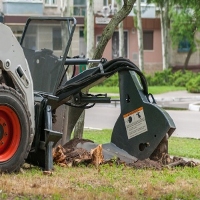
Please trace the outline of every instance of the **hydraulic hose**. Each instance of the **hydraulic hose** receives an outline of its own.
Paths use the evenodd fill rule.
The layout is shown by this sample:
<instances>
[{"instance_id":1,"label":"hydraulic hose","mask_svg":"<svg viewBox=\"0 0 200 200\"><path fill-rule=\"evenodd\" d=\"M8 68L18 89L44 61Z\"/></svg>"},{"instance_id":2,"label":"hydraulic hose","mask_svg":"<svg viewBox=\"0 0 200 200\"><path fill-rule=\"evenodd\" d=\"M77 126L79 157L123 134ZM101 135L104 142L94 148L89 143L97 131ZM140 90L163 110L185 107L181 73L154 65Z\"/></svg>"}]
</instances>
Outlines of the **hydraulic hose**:
<instances>
[{"instance_id":1,"label":"hydraulic hose","mask_svg":"<svg viewBox=\"0 0 200 200\"><path fill-rule=\"evenodd\" d=\"M82 90L84 88L93 83L99 79L103 77L108 77L120 71L127 70L136 72L140 78L143 89L145 95L148 96L148 88L146 78L137 66L129 60L124 58L117 58L110 61L103 63L100 62L98 66L85 71L78 75L68 81L57 90L56 95L63 99L68 96L74 93L74 92L78 92Z\"/></svg>"}]
</instances>

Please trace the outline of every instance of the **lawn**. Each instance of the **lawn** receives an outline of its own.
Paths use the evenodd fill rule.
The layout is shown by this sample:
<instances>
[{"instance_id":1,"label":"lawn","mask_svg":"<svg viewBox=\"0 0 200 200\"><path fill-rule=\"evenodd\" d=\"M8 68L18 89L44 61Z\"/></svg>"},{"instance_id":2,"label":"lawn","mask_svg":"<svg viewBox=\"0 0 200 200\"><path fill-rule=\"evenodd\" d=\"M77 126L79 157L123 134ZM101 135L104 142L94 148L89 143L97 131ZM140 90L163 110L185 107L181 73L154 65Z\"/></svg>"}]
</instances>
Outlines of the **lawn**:
<instances>
[{"instance_id":1,"label":"lawn","mask_svg":"<svg viewBox=\"0 0 200 200\"><path fill-rule=\"evenodd\" d=\"M196 139L185 138L173 137L173 136L169 138L169 154L172 155L176 156L183 157L191 158L200 159L200 140ZM110 142L110 141L112 130L107 129L103 130L93 130L85 129L83 137L91 140L97 143L101 144Z\"/></svg>"},{"instance_id":2,"label":"lawn","mask_svg":"<svg viewBox=\"0 0 200 200\"><path fill-rule=\"evenodd\" d=\"M196 200L200 199L200 192L199 188L200 182L200 165L193 167L174 167L176 168L164 167L163 169L159 170L151 168L145 169L138 169L124 165L118 165L116 163L100 165L98 169L91 165L86 166L81 164L75 167L70 167L66 168L54 165L54 172L50 175L44 175L42 170L37 167L25 164L20 173L6 174L0 174L0 199L7 200L7 199L18 200L36 200L40 199L57 200L74 200L78 199L89 200L100 200L104 199L109 200L143 200L148 199L173 200L177 199L186 200ZM200 159L200 140L194 139L171 137L169 140L169 154L174 156ZM97 143L109 143L112 130L94 130L84 129L84 138L90 139ZM185 88L165 87L150 87L148 91L154 94L177 90L182 90ZM107 89L100 87L96 87L91 90L96 93L117 93L116 87Z\"/></svg>"},{"instance_id":3,"label":"lawn","mask_svg":"<svg viewBox=\"0 0 200 200\"><path fill-rule=\"evenodd\" d=\"M61 200L81 199L90 200L96 199L97 200L105 199L112 200L134 200L155 199L172 200L176 199L187 200L194 200L200 199L200 193L199 189L200 181L200 166L192 167L181 167L169 168L169 167L158 170L152 168L146 169L137 169L123 165L118 165L114 163L101 165L97 169L92 165L79 165L75 167L60 167L55 165L55 169L51 175L43 175L42 169L26 164L20 173L6 174L0 174L0 199L6 200L8 199L17 200L21 199L28 200L44 199ZM200 144L200 140L181 138L171 137L169 140L169 153L178 156L186 156L192 158L200 158L199 148ZM105 143L110 141L111 130L92 130L84 129L84 138L90 139L99 143Z\"/></svg>"},{"instance_id":4,"label":"lawn","mask_svg":"<svg viewBox=\"0 0 200 200\"><path fill-rule=\"evenodd\" d=\"M185 87L181 87L169 86L149 86L148 89L149 89L149 93L155 94L159 94L168 92L173 91L177 91L186 90ZM92 88L91 87L90 92L95 93L114 93L118 94L119 92L119 88L117 87L107 87L101 86L97 86Z\"/></svg>"},{"instance_id":5,"label":"lawn","mask_svg":"<svg viewBox=\"0 0 200 200\"><path fill-rule=\"evenodd\" d=\"M200 186L200 166L192 168L187 167L183 168L179 167L171 169L165 168L163 170L145 169L135 169L121 165L102 165L98 170L93 166L81 166L69 168L64 168L55 166L55 172L50 176L44 176L41 170L33 167L25 170L23 173L17 174L2 174L0 178L0 199L25 200L41 200L45 199L60 200L83 200L100 200L104 199L109 200L142 200L147 199L149 200L154 199L173 200L177 199L186 200L194 200L200 199L199 184Z\"/></svg>"}]
</instances>

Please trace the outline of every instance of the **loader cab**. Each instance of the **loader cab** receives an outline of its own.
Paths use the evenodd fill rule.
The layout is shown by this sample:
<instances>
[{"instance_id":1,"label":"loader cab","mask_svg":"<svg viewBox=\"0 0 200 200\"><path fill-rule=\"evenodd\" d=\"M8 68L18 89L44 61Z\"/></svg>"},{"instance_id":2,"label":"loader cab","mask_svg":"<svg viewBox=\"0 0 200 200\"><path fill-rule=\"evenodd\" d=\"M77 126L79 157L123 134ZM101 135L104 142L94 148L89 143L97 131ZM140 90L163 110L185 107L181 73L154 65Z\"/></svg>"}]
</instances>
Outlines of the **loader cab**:
<instances>
[{"instance_id":1,"label":"loader cab","mask_svg":"<svg viewBox=\"0 0 200 200\"><path fill-rule=\"evenodd\" d=\"M20 43L24 51L25 56L28 62L32 77L34 89L36 91L47 93L54 94L56 90L60 83L61 78L65 68L64 64L70 48L72 38L76 24L76 19L69 17L65 18L57 17L50 18L42 17L33 17L28 19L21 39Z\"/></svg>"}]
</instances>

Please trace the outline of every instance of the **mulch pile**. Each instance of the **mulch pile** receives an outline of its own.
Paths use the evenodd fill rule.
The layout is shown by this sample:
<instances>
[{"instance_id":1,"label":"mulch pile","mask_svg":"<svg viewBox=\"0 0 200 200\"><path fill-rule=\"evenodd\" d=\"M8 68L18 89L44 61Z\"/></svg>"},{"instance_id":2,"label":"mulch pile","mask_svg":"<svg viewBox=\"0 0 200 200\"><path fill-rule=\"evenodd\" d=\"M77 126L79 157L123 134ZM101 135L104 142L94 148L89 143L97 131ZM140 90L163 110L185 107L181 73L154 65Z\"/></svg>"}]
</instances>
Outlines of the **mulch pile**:
<instances>
[{"instance_id":1,"label":"mulch pile","mask_svg":"<svg viewBox=\"0 0 200 200\"><path fill-rule=\"evenodd\" d=\"M178 157L175 157L171 158L168 154L164 154L161 159L160 159L156 161L148 159L143 160L139 160L128 164L118 158L112 159L108 161L105 161L103 157L102 149L102 145L99 145L95 148L90 151L88 151L82 148L78 148L76 147L78 143L90 142L94 142L93 141L84 139L80 139L76 138L71 140L64 145L63 146L59 145L53 149L53 160L55 164L65 167L71 167L76 166L81 163L87 165L91 164L96 166L97 167L97 169L100 164L107 164L105 163L112 165L113 163L118 164L122 164L138 169L150 168L157 169L161 169L164 167L174 167L179 166L186 167L184 166L194 167L198 165L199 165L199 163L192 161L187 161L182 158Z\"/></svg>"}]
</instances>

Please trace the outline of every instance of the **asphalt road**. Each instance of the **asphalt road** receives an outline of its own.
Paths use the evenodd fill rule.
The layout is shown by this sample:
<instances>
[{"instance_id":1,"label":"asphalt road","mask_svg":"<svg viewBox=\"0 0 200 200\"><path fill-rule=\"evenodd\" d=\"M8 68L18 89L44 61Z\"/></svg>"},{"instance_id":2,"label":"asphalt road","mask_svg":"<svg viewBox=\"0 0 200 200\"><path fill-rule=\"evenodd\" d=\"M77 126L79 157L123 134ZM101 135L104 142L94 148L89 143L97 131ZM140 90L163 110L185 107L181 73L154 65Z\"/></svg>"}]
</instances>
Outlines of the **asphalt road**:
<instances>
[{"instance_id":1,"label":"asphalt road","mask_svg":"<svg viewBox=\"0 0 200 200\"><path fill-rule=\"evenodd\" d=\"M176 128L175 133L174 131L173 136L182 137L195 138L200 139L200 112L187 110L181 111L167 110L169 111L167 111L174 121ZM85 123L85 128L102 129L112 129L120 113L120 107L118 106L116 107L112 105L102 105L98 104L93 107L94 108L88 109L86 110Z\"/></svg>"}]
</instances>

